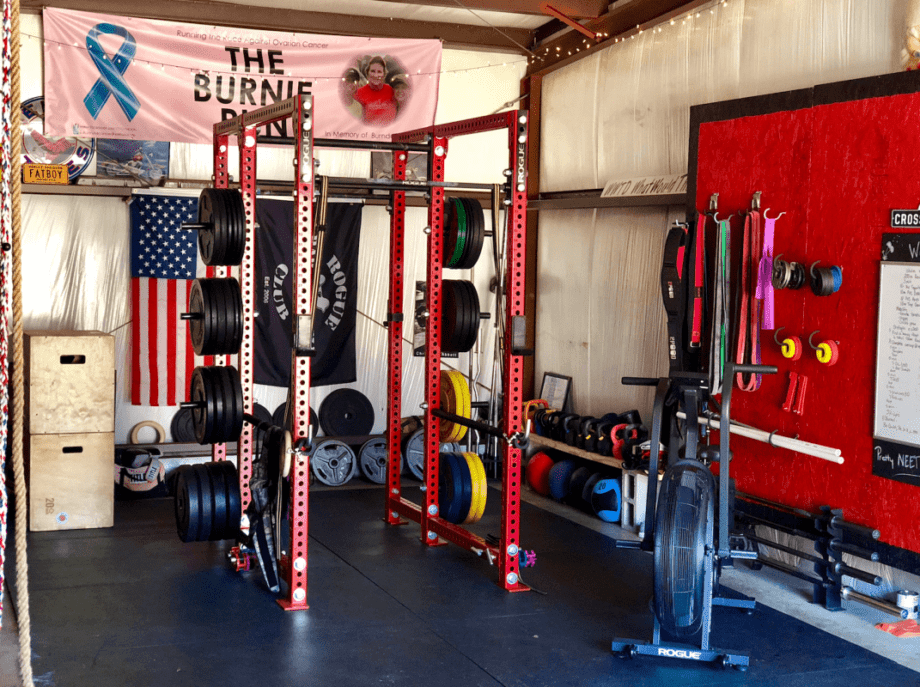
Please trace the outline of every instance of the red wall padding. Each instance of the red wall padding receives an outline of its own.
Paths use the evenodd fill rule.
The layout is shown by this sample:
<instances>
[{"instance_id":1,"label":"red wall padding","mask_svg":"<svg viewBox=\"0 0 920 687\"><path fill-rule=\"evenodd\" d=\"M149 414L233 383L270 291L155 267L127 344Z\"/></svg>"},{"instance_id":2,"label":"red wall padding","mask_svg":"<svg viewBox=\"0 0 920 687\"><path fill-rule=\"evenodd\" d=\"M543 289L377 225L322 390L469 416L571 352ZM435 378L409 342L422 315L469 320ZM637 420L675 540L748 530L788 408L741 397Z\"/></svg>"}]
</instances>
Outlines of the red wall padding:
<instances>
[{"instance_id":1,"label":"red wall padding","mask_svg":"<svg viewBox=\"0 0 920 687\"><path fill-rule=\"evenodd\" d=\"M782 357L770 331L762 331L762 363L779 366L779 374L766 377L757 392L733 391L732 419L784 435L841 449L845 462L842 466L733 435L733 472L739 490L786 505L814 510L822 504L844 509L845 519L878 528L884 542L920 553L920 488L871 475L872 441L881 234L889 230L889 210L920 206L920 128L915 121L920 108L920 93L845 102L799 110L702 124L699 133L696 207L706 210L711 193L719 192L719 217L749 208L754 191L763 191L762 204L771 217L786 212L777 222L774 254L809 266L814 261L843 267L842 290L828 297L816 297L809 288L776 291L776 325L802 338L805 348L802 358L794 363ZM790 370L808 377L805 411L802 417L782 410ZM840 341L840 360L833 368L819 364L807 342L809 333L820 330L814 341L829 339ZM733 243L740 245L742 222L737 216L732 221Z\"/></svg>"}]
</instances>

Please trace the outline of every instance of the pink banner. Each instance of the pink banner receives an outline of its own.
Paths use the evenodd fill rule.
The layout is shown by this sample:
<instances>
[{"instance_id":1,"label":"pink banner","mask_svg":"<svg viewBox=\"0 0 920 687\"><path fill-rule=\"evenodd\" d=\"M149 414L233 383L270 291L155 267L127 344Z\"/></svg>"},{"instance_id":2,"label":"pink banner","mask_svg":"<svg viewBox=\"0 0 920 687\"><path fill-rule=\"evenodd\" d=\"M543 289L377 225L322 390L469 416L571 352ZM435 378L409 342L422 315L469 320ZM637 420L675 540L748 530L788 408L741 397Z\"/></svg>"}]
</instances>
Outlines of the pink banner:
<instances>
[{"instance_id":1,"label":"pink banner","mask_svg":"<svg viewBox=\"0 0 920 687\"><path fill-rule=\"evenodd\" d=\"M388 141L391 134L434 124L441 58L440 40L381 39L270 32L131 18L49 8L44 10L45 132L50 135L202 143L210 144L215 122L306 92L314 94L315 137ZM291 135L286 122L269 130L272 135Z\"/></svg>"}]
</instances>

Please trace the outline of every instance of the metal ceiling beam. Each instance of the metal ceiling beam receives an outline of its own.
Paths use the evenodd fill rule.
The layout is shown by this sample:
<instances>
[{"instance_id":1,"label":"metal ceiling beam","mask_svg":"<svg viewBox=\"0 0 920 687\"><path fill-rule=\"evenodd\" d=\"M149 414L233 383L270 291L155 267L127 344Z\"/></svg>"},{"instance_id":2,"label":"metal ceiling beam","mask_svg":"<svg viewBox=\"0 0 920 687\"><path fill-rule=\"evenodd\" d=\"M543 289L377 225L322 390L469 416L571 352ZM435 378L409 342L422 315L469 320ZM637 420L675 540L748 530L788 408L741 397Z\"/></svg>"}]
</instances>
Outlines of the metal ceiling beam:
<instances>
[{"instance_id":1,"label":"metal ceiling beam","mask_svg":"<svg viewBox=\"0 0 920 687\"><path fill-rule=\"evenodd\" d=\"M540 15L545 14L540 7L545 4L547 0L388 0L400 4L445 7L456 8L460 7L475 10L502 12L518 14ZM558 0L550 2L557 10L572 18L579 19L600 17L606 10L611 0Z\"/></svg>"},{"instance_id":2,"label":"metal ceiling beam","mask_svg":"<svg viewBox=\"0 0 920 687\"><path fill-rule=\"evenodd\" d=\"M608 13L596 20L587 22L584 26L597 34L604 36L599 43L593 42L572 29L553 39L540 43L535 43L532 49L539 59L530 64L527 75L536 74L545 75L585 57L612 44L617 37L650 27L704 4L711 0L636 0L621 7L614 6Z\"/></svg>"},{"instance_id":3,"label":"metal ceiling beam","mask_svg":"<svg viewBox=\"0 0 920 687\"><path fill-rule=\"evenodd\" d=\"M391 38L440 39L450 48L470 48L526 54L515 42L528 46L533 39L530 30L503 27L500 32L488 26L400 19L387 19L331 13L242 5L202 0L161 0L145 3L126 3L122 0L21 0L20 6L23 11L38 11L47 7L153 19L274 31Z\"/></svg>"}]
</instances>

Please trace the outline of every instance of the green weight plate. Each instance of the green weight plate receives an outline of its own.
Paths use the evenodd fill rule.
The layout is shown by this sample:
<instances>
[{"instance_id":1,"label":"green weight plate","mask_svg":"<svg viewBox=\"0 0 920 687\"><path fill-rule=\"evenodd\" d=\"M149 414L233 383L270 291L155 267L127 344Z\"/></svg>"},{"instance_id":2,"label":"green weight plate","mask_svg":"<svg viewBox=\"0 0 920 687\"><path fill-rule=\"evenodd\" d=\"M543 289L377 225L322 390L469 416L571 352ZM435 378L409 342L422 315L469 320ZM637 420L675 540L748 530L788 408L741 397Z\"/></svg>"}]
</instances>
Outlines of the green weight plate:
<instances>
[{"instance_id":1,"label":"green weight plate","mask_svg":"<svg viewBox=\"0 0 920 687\"><path fill-rule=\"evenodd\" d=\"M477 199L462 198L465 208L468 226L467 238L464 250L456 265L460 269L470 269L476 264L481 254L484 241L484 231L485 227L483 209Z\"/></svg>"},{"instance_id":2,"label":"green weight plate","mask_svg":"<svg viewBox=\"0 0 920 687\"><path fill-rule=\"evenodd\" d=\"M450 267L450 258L456 249L458 237L458 215L452 198L446 198L444 203L445 217L443 237L444 235L442 258L442 267Z\"/></svg>"},{"instance_id":3,"label":"green weight plate","mask_svg":"<svg viewBox=\"0 0 920 687\"><path fill-rule=\"evenodd\" d=\"M445 265L448 267L458 267L463 254L466 249L469 235L469 219L466 212L466 207L461 198L451 198L451 202L455 209L458 220L457 225L458 227L456 244L453 253Z\"/></svg>"}]
</instances>

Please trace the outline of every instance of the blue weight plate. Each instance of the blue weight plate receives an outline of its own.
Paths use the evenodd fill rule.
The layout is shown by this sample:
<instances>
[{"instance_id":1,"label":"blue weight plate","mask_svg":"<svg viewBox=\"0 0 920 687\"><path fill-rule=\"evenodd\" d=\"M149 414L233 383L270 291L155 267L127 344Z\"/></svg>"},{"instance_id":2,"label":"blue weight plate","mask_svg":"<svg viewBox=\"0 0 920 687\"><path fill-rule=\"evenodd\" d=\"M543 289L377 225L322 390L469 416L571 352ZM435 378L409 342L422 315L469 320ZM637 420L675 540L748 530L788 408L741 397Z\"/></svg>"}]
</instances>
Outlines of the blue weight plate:
<instances>
[{"instance_id":1,"label":"blue weight plate","mask_svg":"<svg viewBox=\"0 0 920 687\"><path fill-rule=\"evenodd\" d=\"M462 489L461 493L459 513L455 524L461 524L467 519L472 503L472 476L469 465L465 457L460 454L451 454L454 455L460 476Z\"/></svg>"},{"instance_id":2,"label":"blue weight plate","mask_svg":"<svg viewBox=\"0 0 920 687\"><path fill-rule=\"evenodd\" d=\"M439 507L441 517L451 523L458 523L463 521L459 518L463 503L463 483L462 474L457 456L452 453L441 453L440 458L439 483Z\"/></svg>"}]
</instances>

